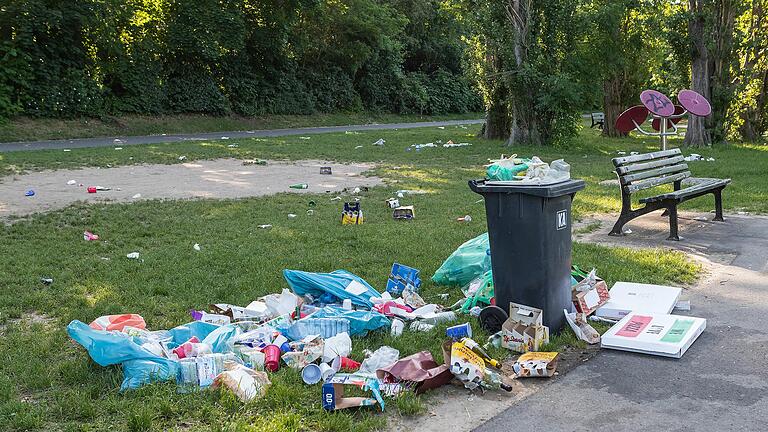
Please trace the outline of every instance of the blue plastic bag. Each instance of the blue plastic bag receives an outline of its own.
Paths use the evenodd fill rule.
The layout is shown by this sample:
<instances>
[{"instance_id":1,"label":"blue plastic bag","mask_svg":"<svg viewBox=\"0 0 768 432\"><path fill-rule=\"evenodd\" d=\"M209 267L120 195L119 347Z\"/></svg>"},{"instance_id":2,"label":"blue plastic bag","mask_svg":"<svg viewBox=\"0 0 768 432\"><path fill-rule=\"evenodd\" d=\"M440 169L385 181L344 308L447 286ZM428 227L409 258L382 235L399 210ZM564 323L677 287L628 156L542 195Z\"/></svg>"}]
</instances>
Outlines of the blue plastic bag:
<instances>
[{"instance_id":1,"label":"blue plastic bag","mask_svg":"<svg viewBox=\"0 0 768 432\"><path fill-rule=\"evenodd\" d=\"M488 233L484 233L477 237L466 242L457 248L445 261L442 265L435 273L432 279L437 285L459 285L464 286L476 278L481 276L487 271L491 270L491 261L489 245Z\"/></svg>"},{"instance_id":2,"label":"blue plastic bag","mask_svg":"<svg viewBox=\"0 0 768 432\"><path fill-rule=\"evenodd\" d=\"M378 297L382 295L374 289L363 279L353 274L343 270L337 270L330 273L316 273L285 269L283 273L286 280L294 293L301 296L309 294L316 298L328 293L342 301L349 298L353 304L371 309L373 305L370 300L371 297Z\"/></svg>"},{"instance_id":3,"label":"blue plastic bag","mask_svg":"<svg viewBox=\"0 0 768 432\"><path fill-rule=\"evenodd\" d=\"M151 382L175 379L178 369L178 362L157 355L143 348L134 338L122 332L97 330L80 321L74 320L67 327L67 331L70 337L86 349L93 361L102 366L122 364L124 377L120 390L134 389ZM208 340L215 343L222 343L228 339L224 336L231 336L231 332L224 330L214 333L220 327L212 324L201 322L192 322L167 331L172 337L172 341L169 346L181 344L194 336L201 340Z\"/></svg>"},{"instance_id":4,"label":"blue plastic bag","mask_svg":"<svg viewBox=\"0 0 768 432\"><path fill-rule=\"evenodd\" d=\"M351 337L357 335L364 336L370 331L376 330L383 327L389 328L391 323L389 319L381 313L374 311L364 311L360 310L354 311L347 310L339 307L329 305L313 313L310 317L321 318L344 318L350 322L350 328L349 333Z\"/></svg>"}]
</instances>

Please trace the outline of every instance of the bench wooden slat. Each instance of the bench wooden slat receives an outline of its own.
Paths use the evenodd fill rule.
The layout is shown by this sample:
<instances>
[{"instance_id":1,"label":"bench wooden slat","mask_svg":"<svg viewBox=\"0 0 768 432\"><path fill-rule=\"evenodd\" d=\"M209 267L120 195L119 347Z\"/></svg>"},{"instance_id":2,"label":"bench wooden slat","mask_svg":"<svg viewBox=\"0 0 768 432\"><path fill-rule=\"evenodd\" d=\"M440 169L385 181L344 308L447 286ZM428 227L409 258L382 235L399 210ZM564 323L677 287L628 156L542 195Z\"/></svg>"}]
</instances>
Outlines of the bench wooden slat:
<instances>
[{"instance_id":1,"label":"bench wooden slat","mask_svg":"<svg viewBox=\"0 0 768 432\"><path fill-rule=\"evenodd\" d=\"M651 188L684 179L691 176L691 174L688 170L684 172L666 176L652 178L635 183L624 187L624 192L631 194L641 190Z\"/></svg>"},{"instance_id":2,"label":"bench wooden slat","mask_svg":"<svg viewBox=\"0 0 768 432\"><path fill-rule=\"evenodd\" d=\"M711 179L711 181L700 183L690 187L681 190L663 194L657 196L646 198L639 200L640 203L644 203L660 201L670 199L678 200L703 191L725 186L731 182L731 179Z\"/></svg>"},{"instance_id":3,"label":"bench wooden slat","mask_svg":"<svg viewBox=\"0 0 768 432\"><path fill-rule=\"evenodd\" d=\"M680 155L681 153L680 148L675 148L677 149L673 149L662 151L635 155L616 158L612 158L613 165L617 167L631 163L635 162L639 162L667 157L672 156Z\"/></svg>"},{"instance_id":4,"label":"bench wooden slat","mask_svg":"<svg viewBox=\"0 0 768 432\"><path fill-rule=\"evenodd\" d=\"M684 161L683 156L676 156L669 158L656 160L649 162L643 163L639 163L618 167L616 170L619 175L623 175L634 172L665 166L669 165L673 165Z\"/></svg>"},{"instance_id":5,"label":"bench wooden slat","mask_svg":"<svg viewBox=\"0 0 768 432\"><path fill-rule=\"evenodd\" d=\"M639 180L665 175L676 173L688 170L688 164L675 164L677 165L668 166L660 168L644 171L638 173L621 176L620 177L622 185L626 185Z\"/></svg>"}]
</instances>

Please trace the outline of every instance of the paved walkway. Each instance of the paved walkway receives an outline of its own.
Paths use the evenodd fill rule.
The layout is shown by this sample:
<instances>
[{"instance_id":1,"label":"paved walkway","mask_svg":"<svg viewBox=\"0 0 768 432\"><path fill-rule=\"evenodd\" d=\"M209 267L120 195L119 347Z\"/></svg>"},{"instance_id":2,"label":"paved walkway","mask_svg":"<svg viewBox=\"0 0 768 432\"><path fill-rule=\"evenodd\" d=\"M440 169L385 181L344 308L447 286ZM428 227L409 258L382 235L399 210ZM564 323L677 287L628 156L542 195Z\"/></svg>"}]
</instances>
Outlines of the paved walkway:
<instances>
[{"instance_id":1,"label":"paved walkway","mask_svg":"<svg viewBox=\"0 0 768 432\"><path fill-rule=\"evenodd\" d=\"M190 134L175 134L140 136L127 136L58 140L52 140L0 143L0 152L55 149L123 146L132 145L220 139L227 137L232 139L237 138L269 137L295 135L307 135L336 132L405 129L428 127L438 127L484 123L482 119L439 121L427 122L353 125L341 126L317 127L240 131L231 131Z\"/></svg>"},{"instance_id":2,"label":"paved walkway","mask_svg":"<svg viewBox=\"0 0 768 432\"><path fill-rule=\"evenodd\" d=\"M661 246L685 251L703 264L708 272L700 283L684 292L683 297L691 300L692 310L686 314L706 318L708 327L681 359L670 359L626 352L603 350L596 357L496 416L475 430L481 432L518 430L527 431L638 431L643 430L698 431L765 431L768 420L768 325L768 218L756 216L726 216L725 224L695 220L703 216L711 220L712 214L687 215L687 220L681 220L681 243L662 240L667 236L667 220L654 213L630 222L633 234L618 238L606 236L614 220L606 216L600 230L584 236L579 240L633 247Z\"/></svg>"}]
</instances>

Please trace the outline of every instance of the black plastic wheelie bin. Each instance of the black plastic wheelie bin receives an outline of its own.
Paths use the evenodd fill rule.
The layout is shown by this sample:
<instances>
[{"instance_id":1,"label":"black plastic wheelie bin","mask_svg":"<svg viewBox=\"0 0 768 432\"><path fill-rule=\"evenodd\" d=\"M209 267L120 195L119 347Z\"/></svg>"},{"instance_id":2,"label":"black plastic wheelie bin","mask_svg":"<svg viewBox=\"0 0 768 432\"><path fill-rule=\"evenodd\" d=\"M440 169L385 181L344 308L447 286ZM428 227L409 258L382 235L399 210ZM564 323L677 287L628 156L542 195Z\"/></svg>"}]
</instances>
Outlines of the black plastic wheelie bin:
<instances>
[{"instance_id":1,"label":"black plastic wheelie bin","mask_svg":"<svg viewBox=\"0 0 768 432\"><path fill-rule=\"evenodd\" d=\"M510 301L542 309L544 324L553 332L560 330L565 323L563 309L572 310L570 275L571 261L571 205L576 192L586 187L583 180L570 179L556 184L544 185L489 184L486 180L470 180L469 188L484 197L487 219L496 305L508 313Z\"/></svg>"}]
</instances>

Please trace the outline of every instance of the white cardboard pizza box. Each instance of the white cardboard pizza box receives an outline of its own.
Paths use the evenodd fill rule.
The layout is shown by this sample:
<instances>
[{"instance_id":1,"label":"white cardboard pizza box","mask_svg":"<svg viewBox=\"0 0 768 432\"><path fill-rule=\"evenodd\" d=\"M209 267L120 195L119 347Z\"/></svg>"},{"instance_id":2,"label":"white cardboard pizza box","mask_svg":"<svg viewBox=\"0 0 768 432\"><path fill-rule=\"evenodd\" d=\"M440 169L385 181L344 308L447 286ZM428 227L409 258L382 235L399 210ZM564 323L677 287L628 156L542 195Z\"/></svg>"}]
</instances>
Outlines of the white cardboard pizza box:
<instances>
[{"instance_id":1,"label":"white cardboard pizza box","mask_svg":"<svg viewBox=\"0 0 768 432\"><path fill-rule=\"evenodd\" d=\"M671 313L682 292L681 288L666 286L626 282L616 282L609 292L610 298L603 306L596 310L595 315L599 317L617 320L621 319L630 312L646 312L666 314Z\"/></svg>"},{"instance_id":2,"label":"white cardboard pizza box","mask_svg":"<svg viewBox=\"0 0 768 432\"><path fill-rule=\"evenodd\" d=\"M668 357L679 358L684 354L706 327L706 319L686 316L637 312L631 312L608 330L601 338L601 347Z\"/></svg>"}]
</instances>

